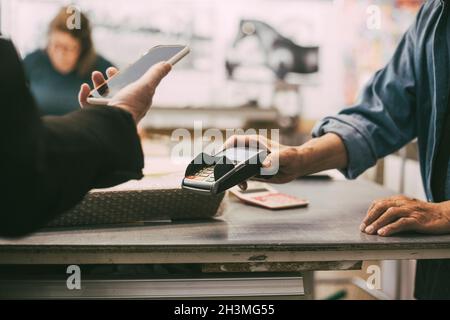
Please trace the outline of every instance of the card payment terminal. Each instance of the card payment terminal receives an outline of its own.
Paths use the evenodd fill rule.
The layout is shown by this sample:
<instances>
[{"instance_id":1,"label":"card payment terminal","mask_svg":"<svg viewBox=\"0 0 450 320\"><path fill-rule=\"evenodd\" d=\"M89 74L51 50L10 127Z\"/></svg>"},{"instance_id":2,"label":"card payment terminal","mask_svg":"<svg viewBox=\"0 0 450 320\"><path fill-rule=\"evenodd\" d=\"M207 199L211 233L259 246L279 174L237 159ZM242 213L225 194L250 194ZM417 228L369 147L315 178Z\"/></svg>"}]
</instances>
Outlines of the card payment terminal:
<instances>
[{"instance_id":1,"label":"card payment terminal","mask_svg":"<svg viewBox=\"0 0 450 320\"><path fill-rule=\"evenodd\" d=\"M205 194L219 194L255 176L259 175L263 162L269 153L267 150L246 148L231 148L214 155L209 155L205 153L199 154L188 166L186 170L185 177L182 182L182 188Z\"/></svg>"}]
</instances>

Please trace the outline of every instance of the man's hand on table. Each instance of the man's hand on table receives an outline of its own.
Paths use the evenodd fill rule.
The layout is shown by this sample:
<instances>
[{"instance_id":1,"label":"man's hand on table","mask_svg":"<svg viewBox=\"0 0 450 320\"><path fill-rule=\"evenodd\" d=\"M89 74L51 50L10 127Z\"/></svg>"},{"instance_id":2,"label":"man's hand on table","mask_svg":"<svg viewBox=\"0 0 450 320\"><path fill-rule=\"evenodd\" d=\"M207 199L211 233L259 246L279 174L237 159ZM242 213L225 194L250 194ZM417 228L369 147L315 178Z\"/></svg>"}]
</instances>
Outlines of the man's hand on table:
<instances>
[{"instance_id":1,"label":"man's hand on table","mask_svg":"<svg viewBox=\"0 0 450 320\"><path fill-rule=\"evenodd\" d=\"M160 82L171 70L171 65L167 63L162 62L149 69L141 78L122 89L112 98L108 105L123 109L130 113L137 124L145 115L151 106L153 97L156 89ZM88 84L83 84L80 89L79 96L79 102L82 108L89 105L87 99L91 90ZM92 74L92 81L95 87L101 85L105 80L102 73L98 71L94 71ZM111 67L106 71L108 78L113 76L119 71L115 68Z\"/></svg>"},{"instance_id":2,"label":"man's hand on table","mask_svg":"<svg viewBox=\"0 0 450 320\"><path fill-rule=\"evenodd\" d=\"M377 234L381 236L390 236L398 233L407 231L428 234L443 234L450 233L450 201L439 203L430 203L402 196L395 196L385 199L374 201L361 225L360 230L368 234Z\"/></svg>"}]
</instances>

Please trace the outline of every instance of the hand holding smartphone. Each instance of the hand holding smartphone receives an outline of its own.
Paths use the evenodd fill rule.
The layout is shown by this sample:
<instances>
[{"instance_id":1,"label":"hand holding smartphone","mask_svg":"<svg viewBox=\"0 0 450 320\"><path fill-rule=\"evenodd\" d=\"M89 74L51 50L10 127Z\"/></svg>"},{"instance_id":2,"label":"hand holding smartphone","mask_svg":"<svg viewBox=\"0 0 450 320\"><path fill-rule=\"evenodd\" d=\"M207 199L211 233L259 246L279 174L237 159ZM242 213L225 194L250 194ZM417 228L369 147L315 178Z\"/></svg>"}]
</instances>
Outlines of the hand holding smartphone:
<instances>
[{"instance_id":1,"label":"hand holding smartphone","mask_svg":"<svg viewBox=\"0 0 450 320\"><path fill-rule=\"evenodd\" d=\"M170 46L157 46L152 48L143 56L127 68L119 72L91 91L87 100L88 103L95 105L105 105L109 103L114 95L118 93L123 88L139 79L154 65L164 61L172 65L173 66L190 52L189 47L180 45L172 45Z\"/></svg>"}]
</instances>

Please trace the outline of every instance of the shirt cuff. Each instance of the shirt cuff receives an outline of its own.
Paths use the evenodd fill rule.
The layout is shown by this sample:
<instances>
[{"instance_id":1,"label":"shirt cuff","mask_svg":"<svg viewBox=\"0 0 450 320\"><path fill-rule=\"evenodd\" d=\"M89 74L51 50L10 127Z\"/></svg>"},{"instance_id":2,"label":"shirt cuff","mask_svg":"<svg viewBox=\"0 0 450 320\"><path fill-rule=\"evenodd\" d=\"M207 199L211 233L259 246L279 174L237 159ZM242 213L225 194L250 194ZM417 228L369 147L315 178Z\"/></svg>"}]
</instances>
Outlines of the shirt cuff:
<instances>
[{"instance_id":1,"label":"shirt cuff","mask_svg":"<svg viewBox=\"0 0 450 320\"><path fill-rule=\"evenodd\" d=\"M140 139L137 133L136 125L131 114L119 108L108 106L94 106L83 109L100 118L104 121L98 121L95 135L104 156L104 162L95 182L95 188L101 188L108 187L122 183L132 179L140 179L143 177L142 170L144 166L144 158Z\"/></svg>"},{"instance_id":2,"label":"shirt cuff","mask_svg":"<svg viewBox=\"0 0 450 320\"><path fill-rule=\"evenodd\" d=\"M339 171L348 179L355 179L366 170L376 164L377 159L370 148L370 144L357 128L348 121L335 117L327 117L315 125L312 134L313 137L319 137L324 135L327 133L333 133L338 135L343 141L346 148L348 159L348 167Z\"/></svg>"}]
</instances>

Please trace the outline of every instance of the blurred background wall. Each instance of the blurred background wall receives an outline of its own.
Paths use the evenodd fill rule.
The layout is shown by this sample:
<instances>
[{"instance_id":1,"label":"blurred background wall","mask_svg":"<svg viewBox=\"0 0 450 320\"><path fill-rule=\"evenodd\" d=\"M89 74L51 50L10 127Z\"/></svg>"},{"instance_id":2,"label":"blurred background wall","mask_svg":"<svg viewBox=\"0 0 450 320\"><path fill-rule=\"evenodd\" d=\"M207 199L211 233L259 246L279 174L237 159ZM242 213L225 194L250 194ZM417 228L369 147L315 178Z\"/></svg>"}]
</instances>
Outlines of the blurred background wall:
<instances>
[{"instance_id":1,"label":"blurred background wall","mask_svg":"<svg viewBox=\"0 0 450 320\"><path fill-rule=\"evenodd\" d=\"M388 61L402 34L413 20L420 1L368 0L202 0L98 0L94 1L24 0L1 0L1 30L12 37L22 55L44 46L48 23L61 5L74 4L87 14L93 23L95 44L99 52L120 67L124 67L154 45L179 43L190 44L193 53L174 70L171 81L162 87L156 100L157 106L180 107L236 107L251 103L261 109L274 107L288 115L302 114L304 120L316 120L354 102L360 89L372 73ZM319 73L305 75L291 74L286 78L289 83L299 84L301 92L300 99L289 94L282 95L274 99L274 75L263 66L265 56L260 43L251 39L242 42L237 50L232 50L231 46L238 32L241 20L256 20L268 24L280 35L301 46L320 46L319 61ZM240 68L233 79L227 77L225 62L230 57L246 62L248 68ZM371 19L380 14L380 24L371 26Z\"/></svg>"},{"instance_id":2,"label":"blurred background wall","mask_svg":"<svg viewBox=\"0 0 450 320\"><path fill-rule=\"evenodd\" d=\"M154 106L143 125L151 130L181 128L192 128L195 121L202 120L204 127L234 128L251 127L280 127L284 143L298 144L308 138L311 127L318 120L356 102L361 89L374 72L383 66L390 58L403 33L413 21L422 1L418 0L176 0L76 0L71 2L56 0L0 0L0 30L13 39L22 56L46 45L47 25L62 5L73 4L87 14L94 26L94 38L97 51L122 69L153 46L161 44L188 44L193 52L173 70L170 81L166 81L158 90ZM393 155L386 158L380 170L366 176L396 191L423 199L423 194L417 161L412 157ZM383 288L390 297L412 298L414 264L384 262ZM317 48L318 56L305 57L308 63L318 65L317 72L300 73L292 71L296 54L303 47Z\"/></svg>"}]
</instances>

